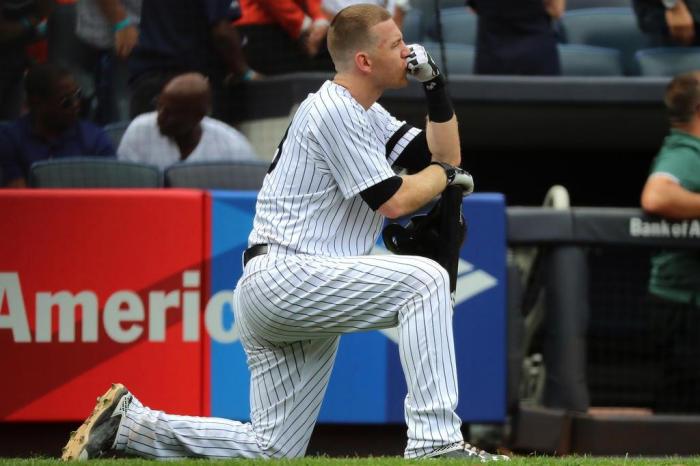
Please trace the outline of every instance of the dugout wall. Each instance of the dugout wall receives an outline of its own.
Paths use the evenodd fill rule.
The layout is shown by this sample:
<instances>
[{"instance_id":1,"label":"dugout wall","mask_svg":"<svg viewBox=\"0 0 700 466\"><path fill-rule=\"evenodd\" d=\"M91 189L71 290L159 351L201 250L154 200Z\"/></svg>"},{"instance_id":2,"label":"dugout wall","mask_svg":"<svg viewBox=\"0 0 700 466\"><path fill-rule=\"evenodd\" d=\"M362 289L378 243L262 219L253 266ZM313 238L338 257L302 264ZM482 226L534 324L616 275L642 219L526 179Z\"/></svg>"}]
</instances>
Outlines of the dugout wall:
<instances>
[{"instance_id":1,"label":"dugout wall","mask_svg":"<svg viewBox=\"0 0 700 466\"><path fill-rule=\"evenodd\" d=\"M696 251L700 248L700 219L674 222L648 216L638 209L581 207L564 210L511 206L508 210L508 242L511 249L538 246L544 262L543 272L526 286L542 288L545 300L545 314L533 346L525 350L530 354L541 351L544 363L539 374L543 387L540 396L523 402L515 416L513 446L531 451L590 454L700 454L700 416L680 413L674 415L653 413L652 394L659 377L652 338L655 329L651 326L646 296L650 254L661 248ZM700 328L688 330L700 336Z\"/></svg>"}]
</instances>

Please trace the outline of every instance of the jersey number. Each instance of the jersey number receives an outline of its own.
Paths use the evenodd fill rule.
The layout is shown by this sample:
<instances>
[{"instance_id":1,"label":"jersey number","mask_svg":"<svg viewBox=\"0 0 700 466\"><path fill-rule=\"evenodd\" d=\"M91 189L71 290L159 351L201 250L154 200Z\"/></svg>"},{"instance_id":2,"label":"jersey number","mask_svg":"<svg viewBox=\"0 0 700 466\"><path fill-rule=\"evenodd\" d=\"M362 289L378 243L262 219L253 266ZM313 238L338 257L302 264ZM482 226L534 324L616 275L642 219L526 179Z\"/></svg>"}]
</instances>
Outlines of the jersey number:
<instances>
[{"instance_id":1,"label":"jersey number","mask_svg":"<svg viewBox=\"0 0 700 466\"><path fill-rule=\"evenodd\" d=\"M290 124L286 130L284 135L277 148L275 155L267 172L267 174L270 174L275 168L278 162L281 155L283 145L287 137L289 129L291 126L291 122Z\"/></svg>"}]
</instances>

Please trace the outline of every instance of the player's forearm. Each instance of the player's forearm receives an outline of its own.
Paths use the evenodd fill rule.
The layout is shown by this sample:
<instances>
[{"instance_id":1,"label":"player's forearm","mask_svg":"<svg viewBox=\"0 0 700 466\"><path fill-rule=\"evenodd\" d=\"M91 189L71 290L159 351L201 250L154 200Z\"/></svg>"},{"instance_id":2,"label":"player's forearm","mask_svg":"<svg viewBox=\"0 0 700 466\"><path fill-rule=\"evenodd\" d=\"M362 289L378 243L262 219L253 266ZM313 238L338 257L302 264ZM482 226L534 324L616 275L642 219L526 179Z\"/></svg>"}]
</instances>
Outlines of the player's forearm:
<instances>
[{"instance_id":1,"label":"player's forearm","mask_svg":"<svg viewBox=\"0 0 700 466\"><path fill-rule=\"evenodd\" d=\"M444 162L458 167L461 161L457 121L451 100L447 91L445 79L432 58L421 44L413 44L408 46L410 53L406 58L407 72L417 79L422 83L425 94L428 111L428 120L426 127L428 147L432 154L434 160Z\"/></svg>"},{"instance_id":2,"label":"player's forearm","mask_svg":"<svg viewBox=\"0 0 700 466\"><path fill-rule=\"evenodd\" d=\"M461 162L461 153L457 117L453 114L452 118L445 122L439 123L428 120L426 127L426 133L427 143L434 160L442 161L455 166L459 166Z\"/></svg>"},{"instance_id":3,"label":"player's forearm","mask_svg":"<svg viewBox=\"0 0 700 466\"><path fill-rule=\"evenodd\" d=\"M643 191L641 201L642 208L648 213L661 216L666 218L682 220L683 219L700 218L700 193L695 193L687 190L675 182L662 177L652 177L647 182Z\"/></svg>"},{"instance_id":4,"label":"player's forearm","mask_svg":"<svg viewBox=\"0 0 700 466\"><path fill-rule=\"evenodd\" d=\"M446 177L443 169L436 165L430 165L418 173L411 175L401 175L403 181L398 191L378 209L380 213L389 218L395 218L415 212L437 196L445 189L446 183Z\"/></svg>"}]
</instances>

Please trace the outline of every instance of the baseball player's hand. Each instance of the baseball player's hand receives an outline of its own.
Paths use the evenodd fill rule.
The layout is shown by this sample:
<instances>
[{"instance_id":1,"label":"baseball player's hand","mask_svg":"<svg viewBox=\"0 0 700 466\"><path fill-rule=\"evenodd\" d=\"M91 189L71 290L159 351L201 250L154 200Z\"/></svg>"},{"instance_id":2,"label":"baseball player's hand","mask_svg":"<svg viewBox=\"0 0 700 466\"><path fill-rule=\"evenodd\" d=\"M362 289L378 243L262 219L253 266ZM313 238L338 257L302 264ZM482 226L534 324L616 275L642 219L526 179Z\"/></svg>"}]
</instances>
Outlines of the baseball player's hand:
<instances>
[{"instance_id":1,"label":"baseball player's hand","mask_svg":"<svg viewBox=\"0 0 700 466\"><path fill-rule=\"evenodd\" d=\"M463 169L459 167L455 167L455 174L453 178L448 180L447 186L453 185L457 185L462 187L464 196L471 194L474 190L474 185L473 178L470 173Z\"/></svg>"},{"instance_id":2,"label":"baseball player's hand","mask_svg":"<svg viewBox=\"0 0 700 466\"><path fill-rule=\"evenodd\" d=\"M444 162L434 161L430 163L441 166L445 172L447 179L447 186L451 186L453 185L460 186L463 190L463 195L466 196L470 194L474 191L474 183L473 178L470 173L463 169L462 168L453 166Z\"/></svg>"},{"instance_id":3,"label":"baseball player's hand","mask_svg":"<svg viewBox=\"0 0 700 466\"><path fill-rule=\"evenodd\" d=\"M434 79L442 75L441 74L439 69L432 58L421 44L412 44L408 46L411 52L406 59L408 73L423 83Z\"/></svg>"}]
</instances>

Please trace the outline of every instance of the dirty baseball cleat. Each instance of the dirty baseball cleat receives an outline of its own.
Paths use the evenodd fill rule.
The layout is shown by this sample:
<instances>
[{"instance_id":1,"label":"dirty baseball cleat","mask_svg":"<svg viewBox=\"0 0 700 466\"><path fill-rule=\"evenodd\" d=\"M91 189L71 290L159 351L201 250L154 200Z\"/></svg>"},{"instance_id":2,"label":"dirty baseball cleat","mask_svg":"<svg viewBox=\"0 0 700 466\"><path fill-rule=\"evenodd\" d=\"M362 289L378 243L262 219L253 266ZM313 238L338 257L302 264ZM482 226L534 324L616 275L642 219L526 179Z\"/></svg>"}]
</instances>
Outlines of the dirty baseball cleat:
<instances>
[{"instance_id":1,"label":"dirty baseball cleat","mask_svg":"<svg viewBox=\"0 0 700 466\"><path fill-rule=\"evenodd\" d=\"M469 443L465 443L462 448L448 451L444 453L439 453L429 456L433 458L460 459L464 459L482 463L500 461L511 461L509 456L498 454L492 454L473 446Z\"/></svg>"},{"instance_id":2,"label":"dirty baseball cleat","mask_svg":"<svg viewBox=\"0 0 700 466\"><path fill-rule=\"evenodd\" d=\"M113 384L103 396L97 398L97 403L91 414L77 430L71 433L69 441L63 449L62 461L79 460L84 460L96 458L112 448L121 421L132 399L130 392L121 384Z\"/></svg>"}]
</instances>

